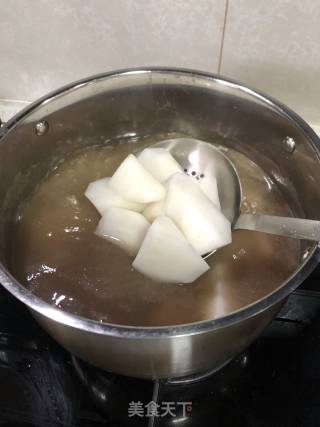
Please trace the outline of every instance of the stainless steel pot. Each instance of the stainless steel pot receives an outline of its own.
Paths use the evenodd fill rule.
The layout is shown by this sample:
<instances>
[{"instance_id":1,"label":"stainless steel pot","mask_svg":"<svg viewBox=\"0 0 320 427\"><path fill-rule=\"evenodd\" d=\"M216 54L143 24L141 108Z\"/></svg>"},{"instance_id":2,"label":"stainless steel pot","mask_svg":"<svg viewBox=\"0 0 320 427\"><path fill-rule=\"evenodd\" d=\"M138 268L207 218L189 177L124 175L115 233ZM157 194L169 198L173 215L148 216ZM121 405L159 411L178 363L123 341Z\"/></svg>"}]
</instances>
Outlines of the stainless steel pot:
<instances>
[{"instance_id":1,"label":"stainless steel pot","mask_svg":"<svg viewBox=\"0 0 320 427\"><path fill-rule=\"evenodd\" d=\"M125 375L148 378L177 377L216 369L224 364L247 346L273 318L290 292L302 282L317 264L318 246L305 243L299 264L294 274L274 292L253 304L222 318L179 326L150 328L126 327L99 323L69 314L51 306L39 299L17 282L10 272L10 236L12 222L17 205L26 197L37 182L47 174L53 164L76 148L109 140L115 145L117 137L126 135L139 136L162 132L175 132L208 141L217 136L230 145L252 158L263 155L260 165L265 168L277 183L297 214L312 219L320 219L320 189L319 139L303 120L283 105L242 85L212 75L180 69L135 69L95 76L65 87L32 104L2 127L0 131L0 255L1 259L0 280L3 286L27 306L44 329L69 351L96 366Z\"/></svg>"}]
</instances>

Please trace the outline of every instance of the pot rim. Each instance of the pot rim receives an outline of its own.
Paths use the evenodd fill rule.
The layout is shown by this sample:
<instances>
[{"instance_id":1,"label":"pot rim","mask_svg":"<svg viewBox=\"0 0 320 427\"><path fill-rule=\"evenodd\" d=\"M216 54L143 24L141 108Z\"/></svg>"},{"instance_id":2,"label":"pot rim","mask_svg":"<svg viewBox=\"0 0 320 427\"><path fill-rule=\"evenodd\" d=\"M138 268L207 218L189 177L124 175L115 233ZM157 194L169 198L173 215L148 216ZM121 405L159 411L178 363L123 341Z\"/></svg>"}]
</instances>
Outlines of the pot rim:
<instances>
[{"instance_id":1,"label":"pot rim","mask_svg":"<svg viewBox=\"0 0 320 427\"><path fill-rule=\"evenodd\" d=\"M29 308L53 320L66 325L89 332L117 337L138 338L145 338L182 336L198 334L222 328L254 316L281 301L300 285L316 266L320 259L320 247L315 243L308 256L296 271L290 275L286 281L270 294L255 302L219 318L178 325L150 327L129 326L100 322L75 315L52 306L33 294L17 281L7 269L0 262L0 282L6 289ZM217 84L229 86L252 96L269 105L290 120L294 122L310 141L320 158L320 139L308 124L298 115L279 101L234 80L222 77L218 75L186 68L162 67L139 67L118 70L87 77L64 86L40 98L26 107L10 119L0 130L0 140L32 112L51 100L84 86L103 80L115 77L143 73L164 73L193 76L213 81Z\"/></svg>"}]
</instances>

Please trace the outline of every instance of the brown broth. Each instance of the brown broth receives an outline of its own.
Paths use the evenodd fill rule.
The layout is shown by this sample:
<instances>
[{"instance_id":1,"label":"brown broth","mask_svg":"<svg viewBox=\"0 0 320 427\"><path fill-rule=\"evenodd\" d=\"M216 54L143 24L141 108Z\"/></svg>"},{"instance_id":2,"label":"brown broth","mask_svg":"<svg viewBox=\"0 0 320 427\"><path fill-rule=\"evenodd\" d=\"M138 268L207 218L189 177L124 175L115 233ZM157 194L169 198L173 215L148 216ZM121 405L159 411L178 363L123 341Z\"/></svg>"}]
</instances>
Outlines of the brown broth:
<instances>
[{"instance_id":1,"label":"brown broth","mask_svg":"<svg viewBox=\"0 0 320 427\"><path fill-rule=\"evenodd\" d=\"M259 300L276 289L294 272L301 255L300 241L292 239L247 231L234 231L232 244L219 250L207 260L212 268L191 285L174 285L153 282L132 269L132 260L120 249L93 234L100 216L84 195L88 183L101 177L110 175L130 151L131 144L120 144L117 148L107 147L92 147L77 153L60 163L38 187L20 209L14 231L12 262L15 275L32 292L49 303L69 312L99 321L125 325L148 326L159 326L194 322L219 317ZM283 215L291 215L291 211L274 182L253 162L239 153L229 150L227 154L231 157L239 172L243 188L242 211Z\"/></svg>"}]
</instances>

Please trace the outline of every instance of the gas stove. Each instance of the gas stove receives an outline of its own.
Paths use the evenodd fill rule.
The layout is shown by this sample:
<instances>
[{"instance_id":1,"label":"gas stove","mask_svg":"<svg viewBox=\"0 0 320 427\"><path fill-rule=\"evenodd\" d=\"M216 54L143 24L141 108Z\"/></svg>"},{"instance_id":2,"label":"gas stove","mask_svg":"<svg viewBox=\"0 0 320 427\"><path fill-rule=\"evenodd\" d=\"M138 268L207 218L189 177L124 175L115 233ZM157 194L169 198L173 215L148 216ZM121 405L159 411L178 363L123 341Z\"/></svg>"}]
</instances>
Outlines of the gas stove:
<instances>
[{"instance_id":1,"label":"gas stove","mask_svg":"<svg viewBox=\"0 0 320 427\"><path fill-rule=\"evenodd\" d=\"M258 339L241 355L215 374L179 381L171 380L151 381L128 378L105 372L90 366L70 355L59 346L38 326L24 306L1 288L0 297L0 426L21 427L97 427L109 425L115 427L136 426L190 426L251 427L270 426L275 427L318 426L320 422L320 293L317 289L320 272L316 270L304 284L290 297L278 316Z\"/></svg>"}]
</instances>

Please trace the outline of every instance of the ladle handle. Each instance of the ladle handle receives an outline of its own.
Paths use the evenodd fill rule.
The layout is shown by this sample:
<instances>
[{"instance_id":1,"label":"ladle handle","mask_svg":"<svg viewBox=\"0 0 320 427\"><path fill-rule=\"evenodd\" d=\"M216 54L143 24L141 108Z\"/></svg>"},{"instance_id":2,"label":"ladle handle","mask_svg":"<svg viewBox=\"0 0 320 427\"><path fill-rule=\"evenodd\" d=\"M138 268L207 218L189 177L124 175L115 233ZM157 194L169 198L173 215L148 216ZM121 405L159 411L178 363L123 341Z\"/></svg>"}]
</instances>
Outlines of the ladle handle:
<instances>
[{"instance_id":1,"label":"ladle handle","mask_svg":"<svg viewBox=\"0 0 320 427\"><path fill-rule=\"evenodd\" d=\"M320 241L320 221L296 218L292 217L283 217L255 214L241 214L233 228L236 229L241 229L252 230L283 236L299 239L303 239L315 241Z\"/></svg>"}]
</instances>

